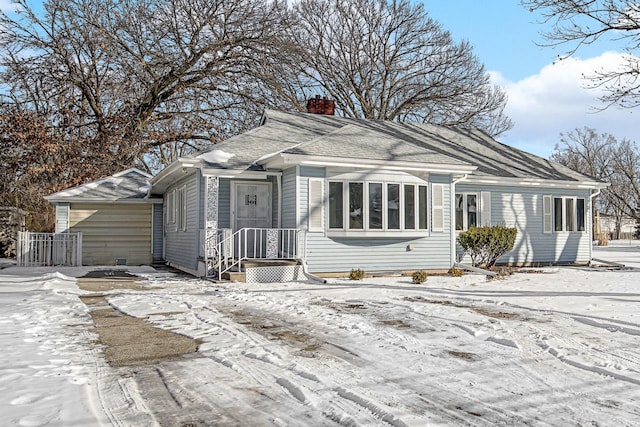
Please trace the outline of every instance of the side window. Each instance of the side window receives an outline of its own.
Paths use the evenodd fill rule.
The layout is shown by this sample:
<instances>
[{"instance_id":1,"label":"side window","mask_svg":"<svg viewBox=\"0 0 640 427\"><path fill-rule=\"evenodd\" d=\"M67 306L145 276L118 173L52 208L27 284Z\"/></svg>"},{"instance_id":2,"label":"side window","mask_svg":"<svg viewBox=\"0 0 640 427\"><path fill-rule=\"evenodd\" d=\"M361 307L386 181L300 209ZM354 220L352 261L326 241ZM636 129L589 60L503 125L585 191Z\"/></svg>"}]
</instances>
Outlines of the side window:
<instances>
[{"instance_id":1,"label":"side window","mask_svg":"<svg viewBox=\"0 0 640 427\"><path fill-rule=\"evenodd\" d=\"M477 226L477 195L473 194L466 194L466 201L467 225L466 229Z\"/></svg>"},{"instance_id":2,"label":"side window","mask_svg":"<svg viewBox=\"0 0 640 427\"><path fill-rule=\"evenodd\" d=\"M167 193L167 200L166 204L167 214L167 223L170 224L175 224L175 189Z\"/></svg>"},{"instance_id":3,"label":"side window","mask_svg":"<svg viewBox=\"0 0 640 427\"><path fill-rule=\"evenodd\" d=\"M428 227L428 219L427 186L422 185L418 187L418 211L419 215L418 224L418 229L422 230L426 230Z\"/></svg>"},{"instance_id":4,"label":"side window","mask_svg":"<svg viewBox=\"0 0 640 427\"><path fill-rule=\"evenodd\" d=\"M579 198L576 201L576 231L586 231L585 224L585 199Z\"/></svg>"},{"instance_id":5,"label":"side window","mask_svg":"<svg viewBox=\"0 0 640 427\"><path fill-rule=\"evenodd\" d=\"M586 228L586 222L585 199L573 197L553 197L553 231L558 232L577 232L575 231L583 232ZM545 224L544 232L548 232L546 226L549 219L547 215L546 205L543 206ZM545 200L550 200L552 196L544 196L544 203L549 203Z\"/></svg>"},{"instance_id":6,"label":"side window","mask_svg":"<svg viewBox=\"0 0 640 427\"><path fill-rule=\"evenodd\" d=\"M460 231L467 230L478 225L477 198L478 200L477 194L473 193L456 193L455 198L455 224L456 230Z\"/></svg>"},{"instance_id":7,"label":"side window","mask_svg":"<svg viewBox=\"0 0 640 427\"><path fill-rule=\"evenodd\" d=\"M563 203L562 198L556 197L554 200L554 231L558 232L563 231Z\"/></svg>"},{"instance_id":8,"label":"side window","mask_svg":"<svg viewBox=\"0 0 640 427\"><path fill-rule=\"evenodd\" d=\"M187 231L187 192L186 185L179 188L177 194L177 215L178 229L181 231Z\"/></svg>"}]
</instances>

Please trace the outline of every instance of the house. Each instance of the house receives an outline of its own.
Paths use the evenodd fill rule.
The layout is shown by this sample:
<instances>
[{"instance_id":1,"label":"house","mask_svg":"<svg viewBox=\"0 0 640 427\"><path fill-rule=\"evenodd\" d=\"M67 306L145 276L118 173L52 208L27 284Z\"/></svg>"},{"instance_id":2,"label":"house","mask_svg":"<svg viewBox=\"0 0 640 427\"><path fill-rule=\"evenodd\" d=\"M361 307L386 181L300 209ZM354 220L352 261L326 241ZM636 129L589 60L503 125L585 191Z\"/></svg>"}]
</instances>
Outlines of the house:
<instances>
[{"instance_id":1,"label":"house","mask_svg":"<svg viewBox=\"0 0 640 427\"><path fill-rule=\"evenodd\" d=\"M462 257L455 241L458 233L472 226L503 224L516 227L518 234L514 250L504 256L499 262L517 265L587 263L591 260L593 199L605 184L545 159L498 142L481 131L439 126L341 118L334 116L332 102L318 99L309 102L315 114L265 110L260 126L192 156L180 158L151 179L150 200L163 199L164 259L171 265L198 276L217 274L251 258L299 258L310 273L336 273L358 268L368 271L447 270Z\"/></svg>"},{"instance_id":2,"label":"house","mask_svg":"<svg viewBox=\"0 0 640 427\"><path fill-rule=\"evenodd\" d=\"M96 181L49 195L45 198L56 207L55 233L82 232L82 261L84 265L136 265L149 264L162 259L163 243L163 198L149 197L150 182L151 176L137 169L130 169Z\"/></svg>"}]
</instances>

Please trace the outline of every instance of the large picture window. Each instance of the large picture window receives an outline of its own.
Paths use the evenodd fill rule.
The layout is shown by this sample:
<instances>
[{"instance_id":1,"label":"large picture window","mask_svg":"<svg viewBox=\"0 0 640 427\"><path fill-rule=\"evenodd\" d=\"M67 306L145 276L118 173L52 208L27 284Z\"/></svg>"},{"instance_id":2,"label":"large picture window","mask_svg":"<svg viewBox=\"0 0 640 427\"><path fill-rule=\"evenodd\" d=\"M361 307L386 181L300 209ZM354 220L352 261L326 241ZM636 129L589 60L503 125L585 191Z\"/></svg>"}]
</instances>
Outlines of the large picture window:
<instances>
[{"instance_id":1,"label":"large picture window","mask_svg":"<svg viewBox=\"0 0 640 427\"><path fill-rule=\"evenodd\" d=\"M379 231L428 230L428 203L427 186L411 183L354 182L346 181L329 181L329 230Z\"/></svg>"}]
</instances>

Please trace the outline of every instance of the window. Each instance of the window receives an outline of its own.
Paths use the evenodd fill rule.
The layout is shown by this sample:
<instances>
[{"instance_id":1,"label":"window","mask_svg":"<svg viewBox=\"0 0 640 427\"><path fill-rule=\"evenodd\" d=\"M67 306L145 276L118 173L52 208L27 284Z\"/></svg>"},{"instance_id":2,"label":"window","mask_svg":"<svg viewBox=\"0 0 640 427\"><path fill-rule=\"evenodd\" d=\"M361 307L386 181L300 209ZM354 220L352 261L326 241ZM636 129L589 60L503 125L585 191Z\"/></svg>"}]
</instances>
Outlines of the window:
<instances>
[{"instance_id":1,"label":"window","mask_svg":"<svg viewBox=\"0 0 640 427\"><path fill-rule=\"evenodd\" d=\"M469 228L477 226L477 194L473 193L456 193L455 200L455 224L456 230L468 230Z\"/></svg>"},{"instance_id":2,"label":"window","mask_svg":"<svg viewBox=\"0 0 640 427\"><path fill-rule=\"evenodd\" d=\"M382 183L369 183L368 194L368 228L372 230L381 230L383 227L383 187Z\"/></svg>"},{"instance_id":3,"label":"window","mask_svg":"<svg viewBox=\"0 0 640 427\"><path fill-rule=\"evenodd\" d=\"M364 229L363 214L364 199L363 188L363 183L357 183L351 182L349 185L349 229Z\"/></svg>"},{"instance_id":4,"label":"window","mask_svg":"<svg viewBox=\"0 0 640 427\"><path fill-rule=\"evenodd\" d=\"M171 190L167 195L166 210L167 208L167 223L170 224L174 224L175 222L175 190Z\"/></svg>"},{"instance_id":5,"label":"window","mask_svg":"<svg viewBox=\"0 0 640 427\"><path fill-rule=\"evenodd\" d=\"M387 219L388 229L393 230L400 230L400 195L399 184L387 184Z\"/></svg>"},{"instance_id":6,"label":"window","mask_svg":"<svg viewBox=\"0 0 640 427\"><path fill-rule=\"evenodd\" d=\"M426 230L428 222L427 219L428 206L427 205L427 186L419 186L418 195L418 214L419 212L418 228L422 230Z\"/></svg>"},{"instance_id":7,"label":"window","mask_svg":"<svg viewBox=\"0 0 640 427\"><path fill-rule=\"evenodd\" d=\"M329 182L329 229L343 229L343 182Z\"/></svg>"},{"instance_id":8,"label":"window","mask_svg":"<svg viewBox=\"0 0 640 427\"><path fill-rule=\"evenodd\" d=\"M585 199L579 198L576 201L576 227L577 231L585 231Z\"/></svg>"},{"instance_id":9,"label":"window","mask_svg":"<svg viewBox=\"0 0 640 427\"><path fill-rule=\"evenodd\" d=\"M428 230L428 197L426 185L393 183L369 182L329 181L329 229L338 230L389 231L412 230Z\"/></svg>"},{"instance_id":10,"label":"window","mask_svg":"<svg viewBox=\"0 0 640 427\"><path fill-rule=\"evenodd\" d=\"M186 186L183 186L177 189L177 222L179 231L187 231L187 195Z\"/></svg>"},{"instance_id":11,"label":"window","mask_svg":"<svg viewBox=\"0 0 640 427\"><path fill-rule=\"evenodd\" d=\"M553 231L558 232L566 232L585 231L586 216L585 215L585 199L573 197L561 197L543 196L543 230L546 234L551 232L551 228L548 224L553 223ZM551 201L553 198L553 204Z\"/></svg>"},{"instance_id":12,"label":"window","mask_svg":"<svg viewBox=\"0 0 640 427\"><path fill-rule=\"evenodd\" d=\"M410 185L404 184L404 229L415 229L416 227L415 221L416 217L415 189L415 185Z\"/></svg>"}]
</instances>

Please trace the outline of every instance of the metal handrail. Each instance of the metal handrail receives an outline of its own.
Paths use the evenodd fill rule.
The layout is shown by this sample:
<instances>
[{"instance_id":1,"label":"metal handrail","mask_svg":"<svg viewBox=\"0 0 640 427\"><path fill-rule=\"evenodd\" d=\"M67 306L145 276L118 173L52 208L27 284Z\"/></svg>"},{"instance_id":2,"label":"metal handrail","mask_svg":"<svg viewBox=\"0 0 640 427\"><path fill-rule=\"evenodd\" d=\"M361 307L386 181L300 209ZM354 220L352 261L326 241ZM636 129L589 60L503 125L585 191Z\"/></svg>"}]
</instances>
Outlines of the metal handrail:
<instances>
[{"instance_id":1,"label":"metal handrail","mask_svg":"<svg viewBox=\"0 0 640 427\"><path fill-rule=\"evenodd\" d=\"M236 267L240 270L242 266L242 262L249 259L295 259L304 260L306 245L304 230L291 228L242 228L217 243L215 253L215 261L211 270L215 270L217 279L221 280L222 274ZM207 263L207 278L210 271Z\"/></svg>"}]
</instances>

